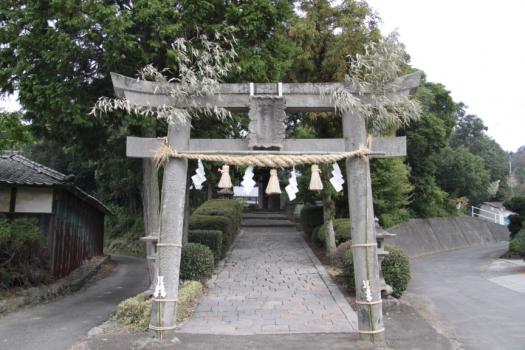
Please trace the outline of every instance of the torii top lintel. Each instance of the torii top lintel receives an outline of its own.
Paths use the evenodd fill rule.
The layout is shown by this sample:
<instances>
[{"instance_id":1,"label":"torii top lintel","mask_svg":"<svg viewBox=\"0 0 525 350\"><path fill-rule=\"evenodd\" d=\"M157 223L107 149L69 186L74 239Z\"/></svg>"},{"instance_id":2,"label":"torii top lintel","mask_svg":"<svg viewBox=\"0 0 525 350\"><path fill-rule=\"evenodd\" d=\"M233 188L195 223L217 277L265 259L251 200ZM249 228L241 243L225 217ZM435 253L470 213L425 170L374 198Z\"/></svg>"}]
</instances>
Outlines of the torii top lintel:
<instances>
[{"instance_id":1,"label":"torii top lintel","mask_svg":"<svg viewBox=\"0 0 525 350\"><path fill-rule=\"evenodd\" d=\"M283 83L282 88L282 93L284 97L287 111L292 112L334 111L334 102L321 94L322 88L346 88L351 92L356 91L349 84L341 83ZM110 73L116 95L128 99L131 103L144 106L176 105L182 103L179 107L184 108L184 104L166 94L158 93L158 83L138 80L115 73ZM242 83L228 84L222 83L219 88L219 92L213 97L195 97L196 104L211 105L225 108L234 112L248 111L250 106L250 83ZM401 77L396 84L396 91L392 94L408 94L413 92L419 85L422 72L418 71ZM256 95L277 96L279 86L275 83L259 83L254 85L254 91Z\"/></svg>"}]
</instances>

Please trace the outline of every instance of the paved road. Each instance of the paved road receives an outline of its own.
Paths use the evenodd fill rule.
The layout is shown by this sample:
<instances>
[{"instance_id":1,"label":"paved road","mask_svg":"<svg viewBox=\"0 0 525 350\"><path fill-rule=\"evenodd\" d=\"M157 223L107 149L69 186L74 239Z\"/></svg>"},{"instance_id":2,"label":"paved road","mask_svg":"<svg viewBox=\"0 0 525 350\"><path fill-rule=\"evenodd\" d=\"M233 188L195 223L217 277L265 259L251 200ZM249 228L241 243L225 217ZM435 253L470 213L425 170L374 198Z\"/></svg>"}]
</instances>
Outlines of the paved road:
<instances>
[{"instance_id":1,"label":"paved road","mask_svg":"<svg viewBox=\"0 0 525 350\"><path fill-rule=\"evenodd\" d=\"M180 327L180 332L189 333L238 335L257 334L276 334L328 332L357 332L357 316L306 243L295 227L245 227L242 234L236 239L231 254L226 260L205 296L198 305L191 319Z\"/></svg>"},{"instance_id":2,"label":"paved road","mask_svg":"<svg viewBox=\"0 0 525 350\"><path fill-rule=\"evenodd\" d=\"M100 324L107 319L121 300L137 294L147 288L147 275L144 259L128 257L113 257L116 266L109 276L96 282L92 285L71 295L59 298L49 303L34 306L10 314L0 319L0 350L33 350L37 349L48 350L62 350L67 348L79 338L85 335L91 328Z\"/></svg>"},{"instance_id":3,"label":"paved road","mask_svg":"<svg viewBox=\"0 0 525 350\"><path fill-rule=\"evenodd\" d=\"M507 244L500 243L481 247L474 247L418 258L412 261L412 280L409 286L409 291L418 303L429 315L433 315L448 335L454 337L465 349L520 350L525 349L525 281L525 269L523 264L503 261L498 259L506 250Z\"/></svg>"}]
</instances>

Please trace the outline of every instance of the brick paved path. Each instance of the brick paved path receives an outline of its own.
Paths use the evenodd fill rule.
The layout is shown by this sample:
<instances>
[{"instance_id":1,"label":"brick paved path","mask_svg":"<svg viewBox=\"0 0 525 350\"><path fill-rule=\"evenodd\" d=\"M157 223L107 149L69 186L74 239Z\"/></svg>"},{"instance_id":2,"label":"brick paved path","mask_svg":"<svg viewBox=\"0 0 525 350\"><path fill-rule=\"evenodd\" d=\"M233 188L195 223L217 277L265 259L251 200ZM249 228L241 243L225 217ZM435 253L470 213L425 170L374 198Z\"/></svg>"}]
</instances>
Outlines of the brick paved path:
<instances>
[{"instance_id":1,"label":"brick paved path","mask_svg":"<svg viewBox=\"0 0 525 350\"><path fill-rule=\"evenodd\" d=\"M183 333L224 334L236 335L249 334L296 333L340 332L357 332L357 317L335 284L330 279L325 270L302 238L301 233L292 227L248 227L237 237L230 255L218 270L218 274L210 281L208 291L197 307L191 319L182 324L178 331Z\"/></svg>"}]
</instances>

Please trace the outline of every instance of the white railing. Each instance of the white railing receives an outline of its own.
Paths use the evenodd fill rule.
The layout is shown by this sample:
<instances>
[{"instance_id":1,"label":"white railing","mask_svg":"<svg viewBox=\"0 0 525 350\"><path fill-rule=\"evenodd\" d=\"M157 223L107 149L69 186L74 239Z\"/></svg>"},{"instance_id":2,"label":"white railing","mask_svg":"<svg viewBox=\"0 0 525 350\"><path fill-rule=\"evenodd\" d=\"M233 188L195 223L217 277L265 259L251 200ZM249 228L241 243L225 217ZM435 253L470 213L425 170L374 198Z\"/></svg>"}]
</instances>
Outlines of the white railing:
<instances>
[{"instance_id":1,"label":"white railing","mask_svg":"<svg viewBox=\"0 0 525 350\"><path fill-rule=\"evenodd\" d=\"M488 210L482 209L481 208L472 206L471 209L471 215L472 217L476 217L502 225L504 224L502 219L503 219L500 213Z\"/></svg>"}]
</instances>

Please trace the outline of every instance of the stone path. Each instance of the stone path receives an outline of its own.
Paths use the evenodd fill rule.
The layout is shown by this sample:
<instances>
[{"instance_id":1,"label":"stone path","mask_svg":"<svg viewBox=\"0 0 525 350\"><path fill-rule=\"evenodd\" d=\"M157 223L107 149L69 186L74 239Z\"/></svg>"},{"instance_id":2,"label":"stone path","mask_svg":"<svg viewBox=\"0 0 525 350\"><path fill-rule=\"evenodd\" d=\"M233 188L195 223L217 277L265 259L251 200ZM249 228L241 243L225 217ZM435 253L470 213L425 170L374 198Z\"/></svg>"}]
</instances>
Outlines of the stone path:
<instances>
[{"instance_id":1,"label":"stone path","mask_svg":"<svg viewBox=\"0 0 525 350\"><path fill-rule=\"evenodd\" d=\"M244 335L255 334L308 333L331 332L357 332L357 317L337 287L330 279L324 268L307 245L298 231L292 227L245 227L234 243L232 251L209 284L209 290L196 308L192 318L181 325L178 332L182 333Z\"/></svg>"}]
</instances>

